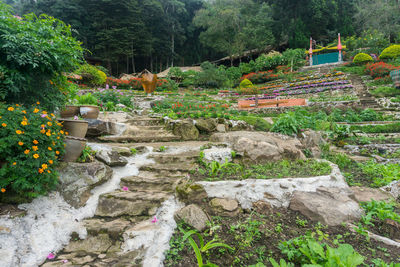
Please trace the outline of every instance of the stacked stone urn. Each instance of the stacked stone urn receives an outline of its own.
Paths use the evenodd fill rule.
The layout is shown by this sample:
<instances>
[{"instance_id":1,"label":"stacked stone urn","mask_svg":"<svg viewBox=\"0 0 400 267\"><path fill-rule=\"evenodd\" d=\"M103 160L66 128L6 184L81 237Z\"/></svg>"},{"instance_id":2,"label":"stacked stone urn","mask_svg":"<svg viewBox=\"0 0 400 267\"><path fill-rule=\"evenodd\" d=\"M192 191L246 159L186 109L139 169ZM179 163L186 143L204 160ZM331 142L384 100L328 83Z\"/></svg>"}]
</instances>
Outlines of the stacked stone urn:
<instances>
[{"instance_id":1,"label":"stacked stone urn","mask_svg":"<svg viewBox=\"0 0 400 267\"><path fill-rule=\"evenodd\" d=\"M78 115L86 119L97 119L99 112L99 108L96 106L67 106L60 114L61 118L63 118L58 120L63 124L64 131L69 134L67 134L65 140L65 155L63 161L66 162L74 162L78 159L86 145L87 141L85 138L88 128L88 121L78 119Z\"/></svg>"}]
</instances>

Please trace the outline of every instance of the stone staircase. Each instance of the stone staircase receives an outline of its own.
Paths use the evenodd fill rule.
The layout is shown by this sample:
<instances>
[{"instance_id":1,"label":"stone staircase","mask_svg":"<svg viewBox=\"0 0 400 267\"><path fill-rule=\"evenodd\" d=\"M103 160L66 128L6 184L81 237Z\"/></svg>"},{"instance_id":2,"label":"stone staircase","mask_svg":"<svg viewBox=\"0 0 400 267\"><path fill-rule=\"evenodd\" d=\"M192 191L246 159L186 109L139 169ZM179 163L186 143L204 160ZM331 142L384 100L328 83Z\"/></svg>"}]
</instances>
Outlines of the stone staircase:
<instances>
[{"instance_id":1,"label":"stone staircase","mask_svg":"<svg viewBox=\"0 0 400 267\"><path fill-rule=\"evenodd\" d=\"M58 253L55 260L44 263L42 266L94 266L98 267L107 266L145 266L143 260L148 248L142 247L127 252L123 251L127 236L138 235L147 237L148 233L155 232L159 229L159 225L151 221L162 203L174 195L176 185L187 176L190 170L197 166L196 162L200 151L200 147L206 143L180 142L188 145L181 144L178 148L174 147L164 152L151 152L147 158L155 162L139 167L139 174L121 178L119 189L99 196L99 202L94 217L83 221L88 235L84 240L74 236L68 246ZM156 124L155 120L138 120L134 123L142 123L143 127L154 126L150 123Z\"/></svg>"},{"instance_id":2,"label":"stone staircase","mask_svg":"<svg viewBox=\"0 0 400 267\"><path fill-rule=\"evenodd\" d=\"M357 94L359 96L360 102L363 108L370 108L375 109L380 108L379 104L377 103L375 99L368 91L366 87L361 78L357 75L350 75L350 78Z\"/></svg>"},{"instance_id":3,"label":"stone staircase","mask_svg":"<svg viewBox=\"0 0 400 267\"><path fill-rule=\"evenodd\" d=\"M173 134L169 131L166 130L162 121L161 118L141 117L137 117L127 120L125 123L127 127L124 132L120 135L104 136L97 138L101 141L105 142L128 143L140 143L163 142L168 142L177 141L181 140L181 137Z\"/></svg>"}]
</instances>

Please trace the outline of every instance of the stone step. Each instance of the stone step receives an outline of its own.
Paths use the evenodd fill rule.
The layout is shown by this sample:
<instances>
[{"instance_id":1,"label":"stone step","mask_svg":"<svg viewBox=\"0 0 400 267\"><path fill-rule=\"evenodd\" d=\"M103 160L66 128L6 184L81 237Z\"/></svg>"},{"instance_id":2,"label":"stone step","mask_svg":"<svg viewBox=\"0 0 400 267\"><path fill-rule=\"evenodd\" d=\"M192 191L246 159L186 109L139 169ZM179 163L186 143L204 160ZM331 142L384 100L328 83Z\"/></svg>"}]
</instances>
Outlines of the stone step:
<instances>
[{"instance_id":1,"label":"stone step","mask_svg":"<svg viewBox=\"0 0 400 267\"><path fill-rule=\"evenodd\" d=\"M101 141L105 142L122 143L146 143L163 142L167 142L180 141L182 137L168 133L164 135L159 135L159 134L151 136L105 136L97 138Z\"/></svg>"},{"instance_id":2,"label":"stone step","mask_svg":"<svg viewBox=\"0 0 400 267\"><path fill-rule=\"evenodd\" d=\"M164 201L171 195L166 192L159 192L139 191L135 192L129 191L116 191L100 195L99 199L99 203L94 216L105 217L137 216L150 216L154 215L157 209L161 204Z\"/></svg>"},{"instance_id":3,"label":"stone step","mask_svg":"<svg viewBox=\"0 0 400 267\"><path fill-rule=\"evenodd\" d=\"M156 191L160 191L171 192L174 190L175 186L183 176L181 175L174 176L172 175L168 176L156 174L157 173L143 171L137 176L130 176L122 178L120 183L121 187L125 186L129 188L129 190L134 191L150 191L148 190Z\"/></svg>"},{"instance_id":4,"label":"stone step","mask_svg":"<svg viewBox=\"0 0 400 267\"><path fill-rule=\"evenodd\" d=\"M185 173L197 167L197 164L193 163L189 163L183 162L182 163L162 164L157 163L148 165L141 166L139 169L141 171L160 172L162 176L164 172L165 173Z\"/></svg>"},{"instance_id":5,"label":"stone step","mask_svg":"<svg viewBox=\"0 0 400 267\"><path fill-rule=\"evenodd\" d=\"M187 152L178 154L161 154L163 153L155 154L151 155L150 158L154 159L156 163L165 164L177 163L188 162L194 162L198 159L199 155L199 151L191 151Z\"/></svg>"},{"instance_id":6,"label":"stone step","mask_svg":"<svg viewBox=\"0 0 400 267\"><path fill-rule=\"evenodd\" d=\"M139 126L156 126L162 124L162 121L158 118L150 118L146 117L148 118L136 118L128 120L127 121L128 124Z\"/></svg>"}]
</instances>

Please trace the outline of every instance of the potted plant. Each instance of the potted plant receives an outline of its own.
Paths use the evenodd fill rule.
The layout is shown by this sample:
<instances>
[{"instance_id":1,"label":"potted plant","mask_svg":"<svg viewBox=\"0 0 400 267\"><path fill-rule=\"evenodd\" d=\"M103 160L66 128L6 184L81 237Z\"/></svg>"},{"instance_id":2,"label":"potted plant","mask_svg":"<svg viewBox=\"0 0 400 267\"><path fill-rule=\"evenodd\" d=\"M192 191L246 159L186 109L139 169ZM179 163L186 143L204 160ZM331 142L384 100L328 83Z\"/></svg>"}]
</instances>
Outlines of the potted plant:
<instances>
[{"instance_id":1,"label":"potted plant","mask_svg":"<svg viewBox=\"0 0 400 267\"><path fill-rule=\"evenodd\" d=\"M67 93L68 91L67 97L68 95L67 103L68 101L69 105L66 105L63 110L60 111L60 117L63 118L71 118L79 115L79 106L73 104L76 103L77 91L78 93L79 89L78 85L72 82L68 82L67 85L68 83Z\"/></svg>"},{"instance_id":2,"label":"potted plant","mask_svg":"<svg viewBox=\"0 0 400 267\"><path fill-rule=\"evenodd\" d=\"M65 132L68 132L69 136L84 138L87 132L88 128L88 122L77 116L74 116L74 119L59 119L59 121L63 124L63 128Z\"/></svg>"},{"instance_id":3,"label":"potted plant","mask_svg":"<svg viewBox=\"0 0 400 267\"><path fill-rule=\"evenodd\" d=\"M78 105L80 110L79 112L82 117L86 119L97 119L97 118L99 114L99 108L97 104L98 102L97 98L90 93L84 95L76 97Z\"/></svg>"}]
</instances>

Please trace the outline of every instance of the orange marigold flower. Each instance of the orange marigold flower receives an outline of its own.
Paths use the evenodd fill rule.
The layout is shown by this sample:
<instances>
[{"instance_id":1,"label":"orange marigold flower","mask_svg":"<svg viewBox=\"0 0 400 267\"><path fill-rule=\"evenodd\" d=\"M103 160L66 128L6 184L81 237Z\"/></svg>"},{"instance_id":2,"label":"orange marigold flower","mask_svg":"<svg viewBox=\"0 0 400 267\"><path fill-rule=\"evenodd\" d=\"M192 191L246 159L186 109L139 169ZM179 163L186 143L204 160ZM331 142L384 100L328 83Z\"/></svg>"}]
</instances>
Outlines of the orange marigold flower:
<instances>
[{"instance_id":1,"label":"orange marigold flower","mask_svg":"<svg viewBox=\"0 0 400 267\"><path fill-rule=\"evenodd\" d=\"M26 112L27 111L23 110L22 113L26 114Z\"/></svg>"},{"instance_id":2,"label":"orange marigold flower","mask_svg":"<svg viewBox=\"0 0 400 267\"><path fill-rule=\"evenodd\" d=\"M41 128L45 128L45 125L43 124L41 124Z\"/></svg>"},{"instance_id":3,"label":"orange marigold flower","mask_svg":"<svg viewBox=\"0 0 400 267\"><path fill-rule=\"evenodd\" d=\"M47 114L47 111L42 111L42 114Z\"/></svg>"},{"instance_id":4,"label":"orange marigold flower","mask_svg":"<svg viewBox=\"0 0 400 267\"><path fill-rule=\"evenodd\" d=\"M33 140L34 145L35 144L38 144L38 141L37 140Z\"/></svg>"},{"instance_id":5,"label":"orange marigold flower","mask_svg":"<svg viewBox=\"0 0 400 267\"><path fill-rule=\"evenodd\" d=\"M35 154L34 153L33 158L38 159L39 158L39 154Z\"/></svg>"},{"instance_id":6,"label":"orange marigold flower","mask_svg":"<svg viewBox=\"0 0 400 267\"><path fill-rule=\"evenodd\" d=\"M53 164L53 160L49 160L49 163L52 164Z\"/></svg>"},{"instance_id":7,"label":"orange marigold flower","mask_svg":"<svg viewBox=\"0 0 400 267\"><path fill-rule=\"evenodd\" d=\"M19 107L21 105L17 104L15 106Z\"/></svg>"},{"instance_id":8,"label":"orange marigold flower","mask_svg":"<svg viewBox=\"0 0 400 267\"><path fill-rule=\"evenodd\" d=\"M4 193L6 192L6 189L5 188L1 188L1 192Z\"/></svg>"},{"instance_id":9,"label":"orange marigold flower","mask_svg":"<svg viewBox=\"0 0 400 267\"><path fill-rule=\"evenodd\" d=\"M38 113L39 111L39 109L35 108L33 112L34 113Z\"/></svg>"},{"instance_id":10,"label":"orange marigold flower","mask_svg":"<svg viewBox=\"0 0 400 267\"><path fill-rule=\"evenodd\" d=\"M59 155L61 153L58 151L56 151L56 154Z\"/></svg>"},{"instance_id":11,"label":"orange marigold flower","mask_svg":"<svg viewBox=\"0 0 400 267\"><path fill-rule=\"evenodd\" d=\"M46 132L47 137L48 136L51 136L51 132Z\"/></svg>"},{"instance_id":12,"label":"orange marigold flower","mask_svg":"<svg viewBox=\"0 0 400 267\"><path fill-rule=\"evenodd\" d=\"M13 163L14 167L17 163L15 162Z\"/></svg>"},{"instance_id":13,"label":"orange marigold flower","mask_svg":"<svg viewBox=\"0 0 400 267\"><path fill-rule=\"evenodd\" d=\"M18 145L22 146L24 143L20 141L19 140Z\"/></svg>"},{"instance_id":14,"label":"orange marigold flower","mask_svg":"<svg viewBox=\"0 0 400 267\"><path fill-rule=\"evenodd\" d=\"M38 171L39 173L43 173L44 171L41 167Z\"/></svg>"},{"instance_id":15,"label":"orange marigold flower","mask_svg":"<svg viewBox=\"0 0 400 267\"><path fill-rule=\"evenodd\" d=\"M57 137L57 139L60 139L60 137Z\"/></svg>"},{"instance_id":16,"label":"orange marigold flower","mask_svg":"<svg viewBox=\"0 0 400 267\"><path fill-rule=\"evenodd\" d=\"M45 134L46 131L43 129L40 131L42 134Z\"/></svg>"},{"instance_id":17,"label":"orange marigold flower","mask_svg":"<svg viewBox=\"0 0 400 267\"><path fill-rule=\"evenodd\" d=\"M30 150L26 149L24 152L25 154L29 154Z\"/></svg>"},{"instance_id":18,"label":"orange marigold flower","mask_svg":"<svg viewBox=\"0 0 400 267\"><path fill-rule=\"evenodd\" d=\"M18 134L22 134L22 131L20 130L16 130L17 135Z\"/></svg>"},{"instance_id":19,"label":"orange marigold flower","mask_svg":"<svg viewBox=\"0 0 400 267\"><path fill-rule=\"evenodd\" d=\"M9 111L14 111L14 108L13 107L9 107L8 110Z\"/></svg>"},{"instance_id":20,"label":"orange marigold flower","mask_svg":"<svg viewBox=\"0 0 400 267\"><path fill-rule=\"evenodd\" d=\"M49 149L47 150L52 151L52 148L50 147L47 148Z\"/></svg>"},{"instance_id":21,"label":"orange marigold flower","mask_svg":"<svg viewBox=\"0 0 400 267\"><path fill-rule=\"evenodd\" d=\"M47 122L48 127L49 126L52 126L52 123L51 122Z\"/></svg>"},{"instance_id":22,"label":"orange marigold flower","mask_svg":"<svg viewBox=\"0 0 400 267\"><path fill-rule=\"evenodd\" d=\"M6 123L2 123L2 126L5 127L8 125Z\"/></svg>"},{"instance_id":23,"label":"orange marigold flower","mask_svg":"<svg viewBox=\"0 0 400 267\"><path fill-rule=\"evenodd\" d=\"M25 120L21 122L21 125L26 126L28 124L27 121L25 121Z\"/></svg>"},{"instance_id":24,"label":"orange marigold flower","mask_svg":"<svg viewBox=\"0 0 400 267\"><path fill-rule=\"evenodd\" d=\"M51 115L52 117L56 117L55 116L52 112Z\"/></svg>"},{"instance_id":25,"label":"orange marigold flower","mask_svg":"<svg viewBox=\"0 0 400 267\"><path fill-rule=\"evenodd\" d=\"M66 132L65 131L65 135L68 135L70 133Z\"/></svg>"},{"instance_id":26,"label":"orange marigold flower","mask_svg":"<svg viewBox=\"0 0 400 267\"><path fill-rule=\"evenodd\" d=\"M59 133L64 134L64 131L62 130L59 131L61 132Z\"/></svg>"},{"instance_id":27,"label":"orange marigold flower","mask_svg":"<svg viewBox=\"0 0 400 267\"><path fill-rule=\"evenodd\" d=\"M51 173L51 171L49 170L46 171L49 173Z\"/></svg>"},{"instance_id":28,"label":"orange marigold flower","mask_svg":"<svg viewBox=\"0 0 400 267\"><path fill-rule=\"evenodd\" d=\"M33 146L32 148L35 152L36 150L37 152L38 148L37 146Z\"/></svg>"},{"instance_id":29,"label":"orange marigold flower","mask_svg":"<svg viewBox=\"0 0 400 267\"><path fill-rule=\"evenodd\" d=\"M46 164L42 164L42 167L45 171L48 167L48 165Z\"/></svg>"},{"instance_id":30,"label":"orange marigold flower","mask_svg":"<svg viewBox=\"0 0 400 267\"><path fill-rule=\"evenodd\" d=\"M36 102L37 105L41 105L40 104L39 100L38 102Z\"/></svg>"}]
</instances>

